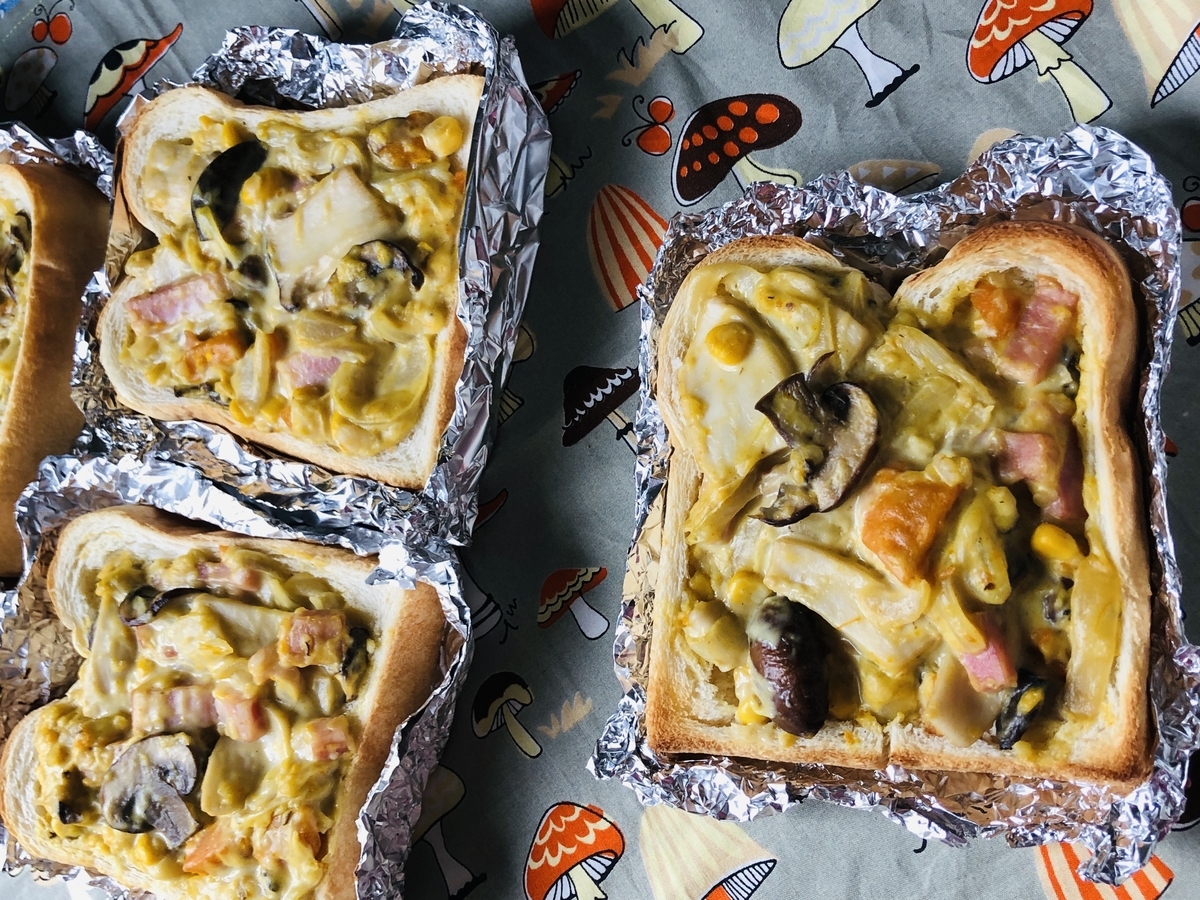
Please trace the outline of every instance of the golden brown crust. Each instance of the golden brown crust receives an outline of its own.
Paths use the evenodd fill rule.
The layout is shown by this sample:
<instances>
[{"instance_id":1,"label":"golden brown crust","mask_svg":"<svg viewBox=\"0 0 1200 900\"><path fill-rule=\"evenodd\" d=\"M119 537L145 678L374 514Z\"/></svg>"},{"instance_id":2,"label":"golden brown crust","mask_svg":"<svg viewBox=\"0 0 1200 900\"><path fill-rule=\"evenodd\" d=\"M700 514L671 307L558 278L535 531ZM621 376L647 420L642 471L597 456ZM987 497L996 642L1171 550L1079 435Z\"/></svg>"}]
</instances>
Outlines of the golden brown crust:
<instances>
[{"instance_id":1,"label":"golden brown crust","mask_svg":"<svg viewBox=\"0 0 1200 900\"><path fill-rule=\"evenodd\" d=\"M75 332L79 320L82 294L93 271L101 267L108 224L108 204L102 194L65 168L44 164L0 167L0 191L27 200L32 230L24 325L7 408L0 423L0 564L0 575L18 574L22 567L22 549L12 509L21 491L34 478L39 462L47 455L67 451L82 426L83 417L69 395Z\"/></svg>"}]
</instances>

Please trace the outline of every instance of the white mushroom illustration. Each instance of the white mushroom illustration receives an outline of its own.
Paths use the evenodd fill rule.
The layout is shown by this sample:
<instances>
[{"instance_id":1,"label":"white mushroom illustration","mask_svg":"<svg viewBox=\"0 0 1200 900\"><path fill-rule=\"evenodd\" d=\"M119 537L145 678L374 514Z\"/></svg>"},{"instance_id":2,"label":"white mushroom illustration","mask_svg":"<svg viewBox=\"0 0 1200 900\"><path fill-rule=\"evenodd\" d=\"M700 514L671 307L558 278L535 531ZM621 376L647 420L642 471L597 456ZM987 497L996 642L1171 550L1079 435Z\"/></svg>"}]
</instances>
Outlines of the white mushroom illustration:
<instances>
[{"instance_id":1,"label":"white mushroom illustration","mask_svg":"<svg viewBox=\"0 0 1200 900\"><path fill-rule=\"evenodd\" d=\"M471 611L472 628L476 641L505 621L502 612L493 595L480 589L471 575L463 568L465 578L463 586L463 595Z\"/></svg>"},{"instance_id":2,"label":"white mushroom illustration","mask_svg":"<svg viewBox=\"0 0 1200 900\"><path fill-rule=\"evenodd\" d=\"M16 59L10 72L4 94L4 105L7 112L15 112L30 103L30 117L37 117L45 111L58 95L44 84L57 62L57 54L52 48L39 46L28 49Z\"/></svg>"},{"instance_id":3,"label":"white mushroom illustration","mask_svg":"<svg viewBox=\"0 0 1200 900\"><path fill-rule=\"evenodd\" d=\"M1142 64L1151 108L1178 90L1200 68L1200 3L1195 0L1170 0L1166 2L1148 3L1144 0L1114 0L1113 4L1120 23Z\"/></svg>"},{"instance_id":4,"label":"white mushroom illustration","mask_svg":"<svg viewBox=\"0 0 1200 900\"><path fill-rule=\"evenodd\" d=\"M919 69L919 64L903 69L894 62L878 55L865 44L858 26L858 21L878 4L879 0L791 0L780 20L778 42L781 61L788 68L800 67L815 61L833 47L843 50L851 56L867 80L871 95L864 105L868 108L876 107Z\"/></svg>"},{"instance_id":5,"label":"white mushroom illustration","mask_svg":"<svg viewBox=\"0 0 1200 900\"><path fill-rule=\"evenodd\" d=\"M522 362L533 355L537 347L536 337L532 329L524 320L519 325L512 361L513 365ZM509 389L506 385L498 402L498 424L503 424L524 404L524 400Z\"/></svg>"},{"instance_id":6,"label":"white mushroom illustration","mask_svg":"<svg viewBox=\"0 0 1200 900\"><path fill-rule=\"evenodd\" d=\"M465 787L460 777L450 769L437 765L431 772L423 794L420 815L412 833L414 842L424 840L433 850L441 873L446 884L449 900L461 900L486 880L486 873L475 875L446 849L441 825L442 819L458 806L465 793Z\"/></svg>"},{"instance_id":7,"label":"white mushroom illustration","mask_svg":"<svg viewBox=\"0 0 1200 900\"><path fill-rule=\"evenodd\" d=\"M748 900L776 866L777 860L733 823L716 821L703 815L687 813L662 804L645 808L640 827L640 845L646 871L655 900L675 900L681 898L700 900Z\"/></svg>"},{"instance_id":8,"label":"white mushroom illustration","mask_svg":"<svg viewBox=\"0 0 1200 900\"><path fill-rule=\"evenodd\" d=\"M489 676L478 689L472 707L473 730L477 737L482 738L503 725L507 730L519 749L527 756L535 758L541 754L542 748L517 718L519 711L533 702L533 697L526 682L514 672L501 671Z\"/></svg>"},{"instance_id":9,"label":"white mushroom illustration","mask_svg":"<svg viewBox=\"0 0 1200 900\"><path fill-rule=\"evenodd\" d=\"M531 0L534 16L541 30L550 38L559 38L587 24L616 4L619 0ZM633 5L654 30L665 30L674 52L684 54L704 35L702 26L670 0L631 0Z\"/></svg>"},{"instance_id":10,"label":"white mushroom illustration","mask_svg":"<svg viewBox=\"0 0 1200 900\"><path fill-rule=\"evenodd\" d=\"M850 167L848 171L857 181L895 193L906 190L921 182L938 175L941 170L939 166L928 161L895 159L877 159L861 161Z\"/></svg>"}]
</instances>

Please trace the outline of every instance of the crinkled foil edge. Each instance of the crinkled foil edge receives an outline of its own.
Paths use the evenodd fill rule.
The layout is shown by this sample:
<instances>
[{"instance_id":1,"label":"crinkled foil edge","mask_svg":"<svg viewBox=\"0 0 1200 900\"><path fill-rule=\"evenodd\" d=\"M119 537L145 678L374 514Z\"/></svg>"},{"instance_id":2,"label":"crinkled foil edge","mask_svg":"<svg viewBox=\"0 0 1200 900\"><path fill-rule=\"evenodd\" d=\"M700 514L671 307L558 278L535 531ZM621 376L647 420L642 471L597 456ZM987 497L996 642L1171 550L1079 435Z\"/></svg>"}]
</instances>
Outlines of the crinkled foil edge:
<instances>
[{"instance_id":1,"label":"crinkled foil edge","mask_svg":"<svg viewBox=\"0 0 1200 900\"><path fill-rule=\"evenodd\" d=\"M1118 884L1142 866L1182 812L1189 755L1200 746L1200 649L1187 643L1182 626L1180 574L1168 525L1165 455L1159 408L1180 289L1180 225L1169 187L1145 152L1118 133L1101 127L1077 126L1051 138L1016 137L994 146L955 181L905 199L858 183L845 172L826 176L797 189L757 183L741 199L704 212L673 217L648 282L641 289L640 373L643 387L634 429L638 437L635 528L614 648L615 671L625 693L600 736L588 767L597 777L620 779L646 804L664 803L738 822L781 811L809 796L856 808L874 808L919 836L962 846L969 838L1000 835L1013 847L1078 840L1093 853L1079 871L1088 879ZM671 454L656 399L658 336L666 311L684 277L707 253L740 236L793 232L817 240L894 289L904 275L933 263L970 228L1003 218L1034 218L1073 223L1104 235L1129 263L1143 311L1139 420L1133 430L1135 449L1143 461L1153 547L1149 697L1159 737L1150 778L1126 796L1096 785L905 770L897 765L876 773L718 758L676 759L656 756L645 743L644 712L652 611Z\"/></svg>"}]
</instances>

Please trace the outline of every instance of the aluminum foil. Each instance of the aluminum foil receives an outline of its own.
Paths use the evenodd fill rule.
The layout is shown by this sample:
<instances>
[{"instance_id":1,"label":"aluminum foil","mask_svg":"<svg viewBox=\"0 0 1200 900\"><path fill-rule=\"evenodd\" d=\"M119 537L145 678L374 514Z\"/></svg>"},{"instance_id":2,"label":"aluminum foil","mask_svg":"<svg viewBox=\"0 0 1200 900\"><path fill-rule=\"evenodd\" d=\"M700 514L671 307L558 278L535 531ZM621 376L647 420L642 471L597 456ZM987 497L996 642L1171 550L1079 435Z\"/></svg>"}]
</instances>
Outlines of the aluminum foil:
<instances>
[{"instance_id":1,"label":"aluminum foil","mask_svg":"<svg viewBox=\"0 0 1200 900\"><path fill-rule=\"evenodd\" d=\"M67 166L91 182L111 200L113 193L113 157L94 135L79 129L72 136L56 139L46 139L28 129L24 124L18 122L0 123L0 164L28 164L35 163Z\"/></svg>"},{"instance_id":2,"label":"aluminum foil","mask_svg":"<svg viewBox=\"0 0 1200 900\"><path fill-rule=\"evenodd\" d=\"M640 372L643 386L635 428L639 440L636 523L614 649L616 673L626 692L602 733L588 767L600 778L620 778L647 805L659 803L740 821L780 811L811 796L851 807L875 808L919 836L959 845L973 837L1001 835L1014 847L1069 840L1082 842L1095 854L1080 869L1084 878L1120 883L1147 862L1155 846L1182 813L1188 758L1200 745L1200 649L1186 642L1182 626L1180 575L1167 520L1165 455L1159 412L1179 291L1180 224L1169 187L1145 152L1113 130L1078 125L1053 138L1018 137L996 145L956 180L926 193L902 198L856 182L847 172L825 176L797 189L764 183L751 186L741 199L699 214L675 216L641 296ZM781 233L802 234L859 267L891 291L908 273L935 263L969 228L1006 218L1047 219L1079 225L1104 235L1129 264L1143 313L1139 420L1132 436L1143 465L1153 538L1150 700L1159 736L1151 778L1127 796L1093 785L907 770L897 766L874 772L757 763L720 758L659 759L645 743L644 715L650 636L665 489L669 490L670 452L656 399L657 340L667 309L684 276L709 252L741 236Z\"/></svg>"}]
</instances>

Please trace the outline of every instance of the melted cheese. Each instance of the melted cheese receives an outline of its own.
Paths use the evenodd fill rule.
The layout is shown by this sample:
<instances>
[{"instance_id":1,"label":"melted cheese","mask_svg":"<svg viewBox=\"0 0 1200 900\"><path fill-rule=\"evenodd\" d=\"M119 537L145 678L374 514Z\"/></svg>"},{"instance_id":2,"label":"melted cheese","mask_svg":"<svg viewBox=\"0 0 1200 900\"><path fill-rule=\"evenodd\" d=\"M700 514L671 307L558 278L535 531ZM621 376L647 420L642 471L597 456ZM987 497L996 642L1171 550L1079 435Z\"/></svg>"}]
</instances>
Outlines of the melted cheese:
<instances>
[{"instance_id":1,"label":"melted cheese","mask_svg":"<svg viewBox=\"0 0 1200 900\"><path fill-rule=\"evenodd\" d=\"M0 286L0 418L6 411L26 316L29 269L26 262L31 240L30 216L10 198L0 196L0 278L3 282Z\"/></svg>"}]
</instances>

